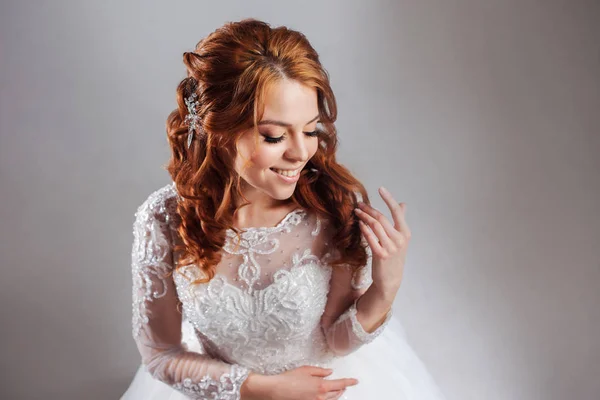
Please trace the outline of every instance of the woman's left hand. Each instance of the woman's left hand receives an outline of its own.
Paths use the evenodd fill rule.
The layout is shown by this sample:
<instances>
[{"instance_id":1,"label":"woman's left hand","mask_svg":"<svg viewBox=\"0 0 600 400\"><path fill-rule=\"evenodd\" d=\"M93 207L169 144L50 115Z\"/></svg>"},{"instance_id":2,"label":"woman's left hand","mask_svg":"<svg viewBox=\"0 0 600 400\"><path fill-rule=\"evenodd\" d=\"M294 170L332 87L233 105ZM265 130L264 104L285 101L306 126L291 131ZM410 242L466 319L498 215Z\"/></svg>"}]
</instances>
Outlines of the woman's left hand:
<instances>
[{"instance_id":1,"label":"woman's left hand","mask_svg":"<svg viewBox=\"0 0 600 400\"><path fill-rule=\"evenodd\" d=\"M398 203L389 192L382 187L379 191L381 196L391 211L394 225L379 211L363 202L359 202L359 208L354 210L359 218L360 228L372 251L372 274L373 284L384 293L395 295L401 284L408 245L411 237L411 233L405 219L406 203Z\"/></svg>"}]
</instances>

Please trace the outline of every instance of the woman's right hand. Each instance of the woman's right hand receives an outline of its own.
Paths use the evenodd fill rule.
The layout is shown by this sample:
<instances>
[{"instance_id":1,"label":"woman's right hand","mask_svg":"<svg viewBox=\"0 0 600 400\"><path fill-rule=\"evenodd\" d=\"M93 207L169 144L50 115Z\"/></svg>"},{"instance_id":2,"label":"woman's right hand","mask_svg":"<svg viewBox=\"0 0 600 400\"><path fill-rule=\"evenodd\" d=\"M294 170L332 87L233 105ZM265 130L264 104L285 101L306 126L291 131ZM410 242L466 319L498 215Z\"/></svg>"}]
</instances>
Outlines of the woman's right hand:
<instances>
[{"instance_id":1,"label":"woman's right hand","mask_svg":"<svg viewBox=\"0 0 600 400\"><path fill-rule=\"evenodd\" d=\"M345 391L348 386L356 385L358 381L352 378L346 378L327 380L324 378L332 373L331 369L308 366L303 366L275 375L266 375L260 376L260 382L256 382L254 393L257 393L257 398L249 394L248 400L256 399L283 400L334 400L339 398ZM243 396L242 399L246 400Z\"/></svg>"}]
</instances>

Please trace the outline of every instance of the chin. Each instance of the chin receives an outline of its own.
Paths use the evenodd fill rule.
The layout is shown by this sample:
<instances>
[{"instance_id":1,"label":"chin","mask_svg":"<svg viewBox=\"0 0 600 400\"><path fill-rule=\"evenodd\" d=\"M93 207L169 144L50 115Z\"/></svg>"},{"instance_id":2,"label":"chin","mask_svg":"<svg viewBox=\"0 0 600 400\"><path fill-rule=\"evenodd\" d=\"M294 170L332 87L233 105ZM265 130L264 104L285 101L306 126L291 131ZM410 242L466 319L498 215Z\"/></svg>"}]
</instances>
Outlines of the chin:
<instances>
[{"instance_id":1,"label":"chin","mask_svg":"<svg viewBox=\"0 0 600 400\"><path fill-rule=\"evenodd\" d=\"M293 194L295 190L296 186L296 184L292 184L294 185L288 185L287 187L277 188L275 189L270 193L272 197L281 200L289 199Z\"/></svg>"},{"instance_id":2,"label":"chin","mask_svg":"<svg viewBox=\"0 0 600 400\"><path fill-rule=\"evenodd\" d=\"M278 200L285 200L289 199L293 195L295 187L294 185L291 189L283 190L278 191L275 195L272 195L270 196Z\"/></svg>"},{"instance_id":3,"label":"chin","mask_svg":"<svg viewBox=\"0 0 600 400\"><path fill-rule=\"evenodd\" d=\"M245 182L256 190L260 191L274 199L279 200L287 200L291 198L294 192L298 182L288 185L284 185L279 183L273 184L273 181L259 180L254 181L244 179Z\"/></svg>"}]
</instances>

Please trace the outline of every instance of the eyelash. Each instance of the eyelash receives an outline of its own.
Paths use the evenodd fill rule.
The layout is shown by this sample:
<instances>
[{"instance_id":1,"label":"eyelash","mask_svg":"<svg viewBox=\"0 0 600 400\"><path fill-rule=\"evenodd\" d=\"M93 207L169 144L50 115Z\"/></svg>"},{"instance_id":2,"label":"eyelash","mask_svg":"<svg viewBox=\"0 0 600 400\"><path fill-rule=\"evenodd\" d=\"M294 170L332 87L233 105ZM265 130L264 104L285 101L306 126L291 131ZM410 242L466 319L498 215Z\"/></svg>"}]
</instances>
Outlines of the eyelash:
<instances>
[{"instance_id":1,"label":"eyelash","mask_svg":"<svg viewBox=\"0 0 600 400\"><path fill-rule=\"evenodd\" d=\"M281 136L276 138L275 138L267 136L264 136L265 140L264 141L270 144L274 144L279 143L282 141L285 136L285 134ZM318 136L319 132L320 131L314 130L316 131L308 132L304 132L307 136L314 137Z\"/></svg>"}]
</instances>

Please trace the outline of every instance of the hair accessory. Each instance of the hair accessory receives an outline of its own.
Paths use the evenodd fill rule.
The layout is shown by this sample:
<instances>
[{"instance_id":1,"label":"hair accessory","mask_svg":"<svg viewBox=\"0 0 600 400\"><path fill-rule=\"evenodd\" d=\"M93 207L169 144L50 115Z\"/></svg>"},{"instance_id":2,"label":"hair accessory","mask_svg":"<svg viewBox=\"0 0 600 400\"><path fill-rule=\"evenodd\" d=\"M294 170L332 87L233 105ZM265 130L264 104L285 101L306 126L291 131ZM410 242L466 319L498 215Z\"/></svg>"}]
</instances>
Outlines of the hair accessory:
<instances>
[{"instance_id":1,"label":"hair accessory","mask_svg":"<svg viewBox=\"0 0 600 400\"><path fill-rule=\"evenodd\" d=\"M189 148L193 139L195 131L198 131L199 135L201 130L200 123L200 118L197 114L197 110L196 109L199 103L196 99L197 97L197 93L194 93L184 100L187 107L188 111L184 121L188 124L188 130L187 147Z\"/></svg>"}]
</instances>

